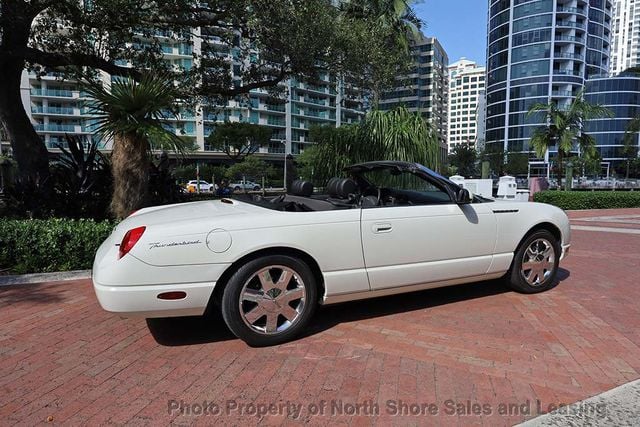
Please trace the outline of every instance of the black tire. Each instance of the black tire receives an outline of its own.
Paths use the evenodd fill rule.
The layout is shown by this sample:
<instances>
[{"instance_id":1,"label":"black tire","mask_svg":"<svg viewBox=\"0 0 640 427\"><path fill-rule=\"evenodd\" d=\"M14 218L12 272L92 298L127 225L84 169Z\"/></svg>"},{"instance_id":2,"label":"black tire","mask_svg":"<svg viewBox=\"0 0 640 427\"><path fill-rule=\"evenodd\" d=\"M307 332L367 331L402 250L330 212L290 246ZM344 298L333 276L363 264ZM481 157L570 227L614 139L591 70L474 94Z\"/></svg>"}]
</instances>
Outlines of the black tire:
<instances>
[{"instance_id":1,"label":"black tire","mask_svg":"<svg viewBox=\"0 0 640 427\"><path fill-rule=\"evenodd\" d=\"M556 278L559 266L561 251L560 244L554 235L546 230L538 230L528 235L521 243L516 252L510 269L505 277L509 286L515 291L528 294L542 292L552 288L557 284ZM530 262L533 268L529 269L523 265L525 258ZM551 252L546 252L550 249Z\"/></svg>"},{"instance_id":2,"label":"black tire","mask_svg":"<svg viewBox=\"0 0 640 427\"><path fill-rule=\"evenodd\" d=\"M305 328L315 311L317 303L317 285L315 277L307 264L296 258L284 255L268 255L249 262L241 267L232 275L223 292L221 307L222 315L229 329L239 338L251 346L267 346L279 344L291 340ZM268 288L265 292L264 284L257 275L266 271ZM280 284L280 279L288 276L289 280L283 280L283 290L275 287ZM288 299L302 294L302 298ZM245 299L248 295L253 299ZM282 276L286 269L287 275ZM275 331L273 320L275 316ZM287 312L288 317L282 313Z\"/></svg>"},{"instance_id":3,"label":"black tire","mask_svg":"<svg viewBox=\"0 0 640 427\"><path fill-rule=\"evenodd\" d=\"M234 186L234 191L238 192L239 190L240 192L241 188L240 186L236 186L235 188Z\"/></svg>"},{"instance_id":4,"label":"black tire","mask_svg":"<svg viewBox=\"0 0 640 427\"><path fill-rule=\"evenodd\" d=\"M252 189L255 191L259 191L260 190L260 186L256 186Z\"/></svg>"}]
</instances>

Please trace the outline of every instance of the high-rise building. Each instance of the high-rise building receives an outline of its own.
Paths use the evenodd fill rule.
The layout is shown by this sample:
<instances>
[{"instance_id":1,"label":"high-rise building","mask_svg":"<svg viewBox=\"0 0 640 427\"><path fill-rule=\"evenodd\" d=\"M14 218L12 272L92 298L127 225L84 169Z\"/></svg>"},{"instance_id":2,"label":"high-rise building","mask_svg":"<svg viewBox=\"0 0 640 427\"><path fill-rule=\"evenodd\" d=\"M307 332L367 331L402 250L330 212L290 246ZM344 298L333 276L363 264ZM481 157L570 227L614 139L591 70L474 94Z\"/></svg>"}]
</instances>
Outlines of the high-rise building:
<instances>
[{"instance_id":1,"label":"high-rise building","mask_svg":"<svg viewBox=\"0 0 640 427\"><path fill-rule=\"evenodd\" d=\"M624 140L626 131L631 121L640 114L640 78L637 74L623 73L617 76L608 78L604 76L592 78L587 83L585 89L585 100L590 103L602 105L610 110L614 117L605 117L589 120L585 125L585 132L594 138L603 164L607 169L620 168L626 159L624 151ZM637 135L633 137L633 145L640 146L640 139Z\"/></svg>"},{"instance_id":2,"label":"high-rise building","mask_svg":"<svg viewBox=\"0 0 640 427\"><path fill-rule=\"evenodd\" d=\"M309 128L314 125L325 125L338 126L359 121L364 116L365 105L361 92L338 80L327 72L320 72L319 79L311 85L292 78L281 83L282 88L289 97L281 99L272 96L264 90L252 90L246 97L230 100L223 105L201 105L181 108L177 116L167 114L163 127L181 136L193 140L200 149L193 155L202 158L224 158L224 154L213 150L206 142L206 138L214 129L216 123L225 121L254 123L270 127L273 131L270 146L260 148L259 154L280 159L279 153L300 153L309 142ZM65 145L65 134L76 135L86 139L95 138L92 118L84 104L86 99L75 82L62 80L54 74L38 77L25 71L22 80L22 100L36 130L50 150L55 150L59 144ZM197 28L188 39L174 37L169 33L158 33L154 35L160 43L164 58L175 69L189 70L193 65L193 53L201 54L205 43L210 49L225 56L231 64L231 73L235 72L238 63L231 48L213 31ZM133 42L142 45L152 42L141 36ZM111 78L103 74L103 79L108 82Z\"/></svg>"},{"instance_id":3,"label":"high-rise building","mask_svg":"<svg viewBox=\"0 0 640 427\"><path fill-rule=\"evenodd\" d=\"M464 144L477 148L478 139L485 137L480 135L479 119L483 117L484 112L485 76L486 69L473 61L462 58L448 67L449 75L448 129L448 147L449 153L456 146Z\"/></svg>"},{"instance_id":4,"label":"high-rise building","mask_svg":"<svg viewBox=\"0 0 640 427\"><path fill-rule=\"evenodd\" d=\"M613 11L611 58L610 71L612 75L616 75L629 68L640 65L640 4L632 0L614 0Z\"/></svg>"},{"instance_id":5,"label":"high-rise building","mask_svg":"<svg viewBox=\"0 0 640 427\"><path fill-rule=\"evenodd\" d=\"M413 70L409 75L398 78L402 83L393 90L385 92L382 96L378 106L382 110L390 110L399 106L405 106L409 111L418 112L430 122L436 132L440 146L442 160L446 155L447 149L448 113L447 109L448 97L448 56L436 37L426 37L421 34L418 38L412 42Z\"/></svg>"},{"instance_id":6,"label":"high-rise building","mask_svg":"<svg viewBox=\"0 0 640 427\"><path fill-rule=\"evenodd\" d=\"M530 151L529 141L534 129L542 124L540 116L529 116L526 111L536 103L556 102L561 107L569 104L590 76L601 75L608 73L611 29L612 0L539 0L533 1L489 0L488 29L486 147L514 152ZM556 155L551 149L551 156Z\"/></svg>"}]
</instances>

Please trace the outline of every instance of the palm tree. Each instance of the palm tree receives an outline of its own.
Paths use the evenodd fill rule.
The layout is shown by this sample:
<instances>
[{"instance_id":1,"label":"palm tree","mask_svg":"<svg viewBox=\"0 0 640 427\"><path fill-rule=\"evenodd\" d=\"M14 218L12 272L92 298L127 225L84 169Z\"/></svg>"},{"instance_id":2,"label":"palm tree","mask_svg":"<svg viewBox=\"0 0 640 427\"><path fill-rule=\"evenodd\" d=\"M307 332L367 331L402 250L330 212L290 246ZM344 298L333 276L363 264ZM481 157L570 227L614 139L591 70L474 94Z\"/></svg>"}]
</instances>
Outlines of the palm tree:
<instances>
[{"instance_id":1,"label":"palm tree","mask_svg":"<svg viewBox=\"0 0 640 427\"><path fill-rule=\"evenodd\" d=\"M340 175L346 166L356 163L378 160L396 160L420 163L433 169L437 169L439 165L439 144L431 125L418 113L409 112L404 106L390 111L373 111L368 113L362 122L356 125L346 125L336 128L325 126L312 127L310 137L316 144L306 149L298 160L302 164L308 178L314 177L317 183L322 184L331 177Z\"/></svg>"},{"instance_id":2,"label":"palm tree","mask_svg":"<svg viewBox=\"0 0 640 427\"><path fill-rule=\"evenodd\" d=\"M111 159L113 179L113 193L111 203L111 210L115 217L119 219L126 217L133 211L143 207L147 199L148 192L150 151L154 143L167 144L181 153L183 141L176 135L163 128L161 122L165 112L173 110L176 99L176 92L171 75L143 74L138 82L130 78L114 80L109 89L94 81L88 81L83 86L90 99L88 103L89 109L96 117L96 132L107 138L112 138L113 144Z\"/></svg>"},{"instance_id":3,"label":"palm tree","mask_svg":"<svg viewBox=\"0 0 640 427\"><path fill-rule=\"evenodd\" d=\"M411 6L416 0L352 0L341 2L340 6L350 15L359 18L373 18L378 26L391 32L405 48L409 49L407 35L416 34L422 25L422 21L415 13Z\"/></svg>"},{"instance_id":4,"label":"palm tree","mask_svg":"<svg viewBox=\"0 0 640 427\"><path fill-rule=\"evenodd\" d=\"M396 160L420 163L436 171L439 165L439 144L431 126L420 114L411 112L405 107L400 107L390 111L373 111L367 114L361 125L361 131L359 136L360 150L357 154L359 161L392 159Z\"/></svg>"},{"instance_id":5,"label":"palm tree","mask_svg":"<svg viewBox=\"0 0 640 427\"><path fill-rule=\"evenodd\" d=\"M622 150L623 154L626 159L626 178L628 181L629 177L630 166L631 162L638 158L639 147L636 135L640 130L640 115L631 120L627 126L623 140L624 145Z\"/></svg>"},{"instance_id":6,"label":"palm tree","mask_svg":"<svg viewBox=\"0 0 640 427\"><path fill-rule=\"evenodd\" d=\"M546 124L536 129L531 138L530 143L538 157L542 158L550 147L557 145L558 159L558 186L560 189L563 176L563 161L570 153L575 143L577 143L580 151L587 158L592 158L598 155L595 145L595 139L583 131L583 124L588 120L603 117L611 117L612 113L608 108L595 104L591 104L585 100L583 90L580 90L569 106L565 108L559 106L553 101L546 104L539 103L532 106L528 111L528 115L543 113Z\"/></svg>"}]
</instances>

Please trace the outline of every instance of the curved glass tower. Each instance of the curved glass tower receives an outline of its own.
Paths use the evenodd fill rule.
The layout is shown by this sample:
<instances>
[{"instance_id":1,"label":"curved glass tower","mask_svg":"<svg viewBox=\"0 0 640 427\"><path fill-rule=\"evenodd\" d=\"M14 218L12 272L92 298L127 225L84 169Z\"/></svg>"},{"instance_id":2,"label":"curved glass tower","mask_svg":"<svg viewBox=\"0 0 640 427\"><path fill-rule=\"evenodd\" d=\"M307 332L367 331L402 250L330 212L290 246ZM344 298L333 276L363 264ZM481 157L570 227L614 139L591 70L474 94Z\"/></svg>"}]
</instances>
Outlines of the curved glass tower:
<instances>
[{"instance_id":1,"label":"curved glass tower","mask_svg":"<svg viewBox=\"0 0 640 427\"><path fill-rule=\"evenodd\" d=\"M588 102L602 105L610 109L614 116L613 118L602 118L589 120L585 125L585 130L590 136L594 137L603 163L618 169L619 174L624 175L624 162L627 157L624 152L624 141L625 133L632 120L640 114L640 77L633 73L623 73L617 76L609 78L593 78L586 83L585 98ZM640 137L635 135L634 145L640 144Z\"/></svg>"},{"instance_id":2,"label":"curved glass tower","mask_svg":"<svg viewBox=\"0 0 640 427\"><path fill-rule=\"evenodd\" d=\"M528 141L534 129L542 124L539 116L527 116L528 109L535 103L557 102L559 106L568 105L589 77L607 74L609 64L610 34L612 7L612 0L489 0L487 64L487 77L486 146L488 150L516 152L529 151Z\"/></svg>"}]
</instances>

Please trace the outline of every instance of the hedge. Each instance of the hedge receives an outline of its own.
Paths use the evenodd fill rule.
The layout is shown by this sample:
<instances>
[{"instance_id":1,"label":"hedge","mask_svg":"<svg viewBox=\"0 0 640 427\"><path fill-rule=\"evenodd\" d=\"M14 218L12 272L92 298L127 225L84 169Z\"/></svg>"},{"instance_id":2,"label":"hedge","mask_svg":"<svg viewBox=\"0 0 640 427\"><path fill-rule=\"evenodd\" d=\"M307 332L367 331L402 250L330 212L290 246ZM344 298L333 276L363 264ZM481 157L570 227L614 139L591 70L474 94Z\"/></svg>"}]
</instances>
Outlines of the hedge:
<instances>
[{"instance_id":1,"label":"hedge","mask_svg":"<svg viewBox=\"0 0 640 427\"><path fill-rule=\"evenodd\" d=\"M567 210L602 209L625 208L636 208L640 207L640 191L563 191L552 190L535 193L533 201L551 204Z\"/></svg>"},{"instance_id":2,"label":"hedge","mask_svg":"<svg viewBox=\"0 0 640 427\"><path fill-rule=\"evenodd\" d=\"M44 220L13 220L0 218L0 270L7 270L13 274L17 274L90 269L96 252L99 246L110 234L115 224L109 221L99 222L88 220L54 219Z\"/></svg>"}]
</instances>

